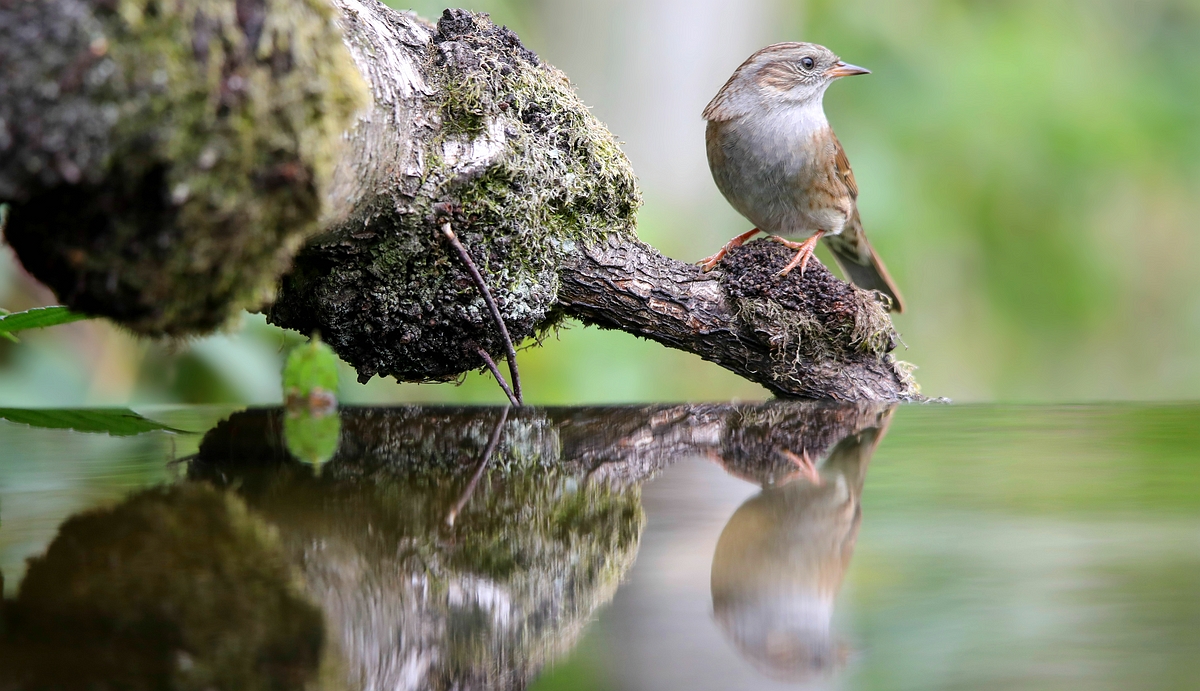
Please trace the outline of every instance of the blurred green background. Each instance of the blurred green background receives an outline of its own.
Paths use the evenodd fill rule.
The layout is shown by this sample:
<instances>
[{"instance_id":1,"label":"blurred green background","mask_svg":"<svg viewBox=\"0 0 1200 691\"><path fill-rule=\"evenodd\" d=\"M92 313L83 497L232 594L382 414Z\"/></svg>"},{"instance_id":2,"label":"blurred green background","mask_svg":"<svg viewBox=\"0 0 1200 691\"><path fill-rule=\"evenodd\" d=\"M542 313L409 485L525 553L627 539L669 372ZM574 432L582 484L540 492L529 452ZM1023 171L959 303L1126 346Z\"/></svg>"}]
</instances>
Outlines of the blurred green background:
<instances>
[{"instance_id":1,"label":"blurred green background","mask_svg":"<svg viewBox=\"0 0 1200 691\"><path fill-rule=\"evenodd\" d=\"M640 216L640 235L672 257L694 261L748 226L719 195L704 164L702 108L738 64L758 47L779 40L811 40L873 70L873 76L839 82L828 94L825 107L854 165L865 226L912 306L895 321L907 345L898 355L916 364L925 393L962 400L1065 401L1108 399L1193 399L1200 382L1200 62L1200 2L1193 0L918 0L902 3L879 0L496 0L464 3L515 29L533 50L568 73L583 97L622 140L639 174L647 202ZM21 344L0 343L0 405L139 404L169 402L278 402L279 372L285 347L300 340L251 315L228 334L184 343L143 343L104 323L85 322L25 335ZM543 404L765 398L767 392L699 359L627 335L576 326L520 355L528 402ZM345 369L342 397L353 402L444 401L503 402L491 378L472 373L462 385L402 385L379 379L360 386ZM7 249L0 252L0 305L12 311L57 301L18 269ZM443 5L423 1L410 6L434 19Z\"/></svg>"}]
</instances>

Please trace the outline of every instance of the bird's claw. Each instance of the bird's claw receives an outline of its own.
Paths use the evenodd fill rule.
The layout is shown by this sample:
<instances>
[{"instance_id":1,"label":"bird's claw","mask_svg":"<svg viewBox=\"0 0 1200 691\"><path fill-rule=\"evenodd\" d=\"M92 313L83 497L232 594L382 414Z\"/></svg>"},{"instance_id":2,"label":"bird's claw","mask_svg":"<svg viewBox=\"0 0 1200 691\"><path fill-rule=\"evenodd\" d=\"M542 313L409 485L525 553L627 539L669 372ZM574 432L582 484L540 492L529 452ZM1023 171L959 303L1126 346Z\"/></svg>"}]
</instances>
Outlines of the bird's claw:
<instances>
[{"instance_id":1,"label":"bird's claw","mask_svg":"<svg viewBox=\"0 0 1200 691\"><path fill-rule=\"evenodd\" d=\"M707 273L716 267L732 248L739 247L760 231L756 228L733 238L714 254L695 263L701 267L703 272Z\"/></svg>"},{"instance_id":2,"label":"bird's claw","mask_svg":"<svg viewBox=\"0 0 1200 691\"><path fill-rule=\"evenodd\" d=\"M803 277L808 263L815 253L816 244L824 234L823 230L818 232L801 243L790 241L778 236L768 236L770 240L777 242L791 249L797 250L797 254L793 258L784 268L777 273L776 277L787 276L798 264L800 268L800 276Z\"/></svg>"},{"instance_id":3,"label":"bird's claw","mask_svg":"<svg viewBox=\"0 0 1200 691\"><path fill-rule=\"evenodd\" d=\"M702 270L705 273L709 272L717 266L723 258L725 253L723 250L715 254L695 262Z\"/></svg>"}]
</instances>

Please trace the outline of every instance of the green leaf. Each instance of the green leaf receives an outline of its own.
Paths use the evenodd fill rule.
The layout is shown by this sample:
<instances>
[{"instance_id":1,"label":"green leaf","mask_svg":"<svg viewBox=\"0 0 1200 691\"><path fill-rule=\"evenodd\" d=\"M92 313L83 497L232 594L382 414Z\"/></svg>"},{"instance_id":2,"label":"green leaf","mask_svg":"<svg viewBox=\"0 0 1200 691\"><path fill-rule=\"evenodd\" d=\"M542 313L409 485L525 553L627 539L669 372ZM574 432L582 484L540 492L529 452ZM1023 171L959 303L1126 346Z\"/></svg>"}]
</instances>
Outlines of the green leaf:
<instances>
[{"instance_id":1,"label":"green leaf","mask_svg":"<svg viewBox=\"0 0 1200 691\"><path fill-rule=\"evenodd\" d=\"M313 464L319 473L322 464L332 458L338 449L340 434L340 419L337 412L338 358L315 334L308 344L296 347L289 354L283 370L283 383L286 407L284 435L289 452L295 457Z\"/></svg>"},{"instance_id":2,"label":"green leaf","mask_svg":"<svg viewBox=\"0 0 1200 691\"><path fill-rule=\"evenodd\" d=\"M0 333L7 334L22 330L60 325L90 318L90 316L75 312L64 306L52 306L35 308L21 312L4 314L0 318Z\"/></svg>"},{"instance_id":3,"label":"green leaf","mask_svg":"<svg viewBox=\"0 0 1200 691\"><path fill-rule=\"evenodd\" d=\"M104 432L114 436L130 436L155 431L185 432L150 420L128 409L109 408L105 409L34 409L0 408L0 418L34 427L53 429L69 429L82 432Z\"/></svg>"},{"instance_id":4,"label":"green leaf","mask_svg":"<svg viewBox=\"0 0 1200 691\"><path fill-rule=\"evenodd\" d=\"M283 372L283 388L287 399L309 399L315 389L325 392L331 397L335 396L338 389L338 358L329 347L315 337L308 344L296 347L289 353Z\"/></svg>"},{"instance_id":5,"label":"green leaf","mask_svg":"<svg viewBox=\"0 0 1200 691\"><path fill-rule=\"evenodd\" d=\"M20 340L14 335L12 333L0 331L0 338L5 338L3 339L16 343ZM0 318L12 313L2 308L0 308Z\"/></svg>"}]
</instances>

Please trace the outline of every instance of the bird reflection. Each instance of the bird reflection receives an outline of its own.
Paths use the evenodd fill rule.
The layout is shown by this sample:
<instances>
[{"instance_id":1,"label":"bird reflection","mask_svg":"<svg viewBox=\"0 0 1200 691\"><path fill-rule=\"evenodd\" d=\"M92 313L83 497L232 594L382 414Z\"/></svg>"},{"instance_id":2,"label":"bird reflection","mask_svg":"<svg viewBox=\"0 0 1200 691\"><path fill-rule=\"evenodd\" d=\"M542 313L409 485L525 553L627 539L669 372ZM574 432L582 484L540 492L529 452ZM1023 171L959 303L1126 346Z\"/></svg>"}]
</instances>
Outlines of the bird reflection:
<instances>
[{"instance_id":1,"label":"bird reflection","mask_svg":"<svg viewBox=\"0 0 1200 691\"><path fill-rule=\"evenodd\" d=\"M743 657L765 674L780 680L797 682L823 676L843 666L850 650L838 639L831 626L835 600L852 557L861 518L860 498L867 465L891 418L890 408L847 420L843 437L824 454L817 447L827 441L813 436L782 436L774 425L744 430L731 458L728 448L720 460L735 475L758 482L764 489L739 507L727 523L719 539L712 562L711 588L715 621ZM816 431L828 430L830 425L817 425Z\"/></svg>"}]
</instances>

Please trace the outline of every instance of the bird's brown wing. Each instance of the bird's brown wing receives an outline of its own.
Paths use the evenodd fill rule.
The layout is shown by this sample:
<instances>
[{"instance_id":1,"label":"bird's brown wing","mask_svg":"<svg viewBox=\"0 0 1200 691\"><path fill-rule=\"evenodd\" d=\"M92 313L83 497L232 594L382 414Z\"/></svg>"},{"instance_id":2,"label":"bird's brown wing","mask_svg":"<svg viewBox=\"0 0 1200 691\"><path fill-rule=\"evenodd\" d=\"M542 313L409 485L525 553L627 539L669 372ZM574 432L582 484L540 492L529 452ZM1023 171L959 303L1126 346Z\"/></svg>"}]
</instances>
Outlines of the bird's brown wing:
<instances>
[{"instance_id":1,"label":"bird's brown wing","mask_svg":"<svg viewBox=\"0 0 1200 691\"><path fill-rule=\"evenodd\" d=\"M904 311L904 300L882 261L868 241L862 227L855 204L852 215L839 235L824 235L824 241L838 262L847 278L856 285L867 290L877 290L889 296L892 310L898 313ZM845 185L852 199L856 201L858 194L858 187L845 152L837 138L833 134L834 154L834 165L838 177Z\"/></svg>"},{"instance_id":2,"label":"bird's brown wing","mask_svg":"<svg viewBox=\"0 0 1200 691\"><path fill-rule=\"evenodd\" d=\"M834 163L839 179L846 185L852 198L856 200L858 195L858 187L845 152L837 137L831 133L834 146Z\"/></svg>"}]
</instances>

